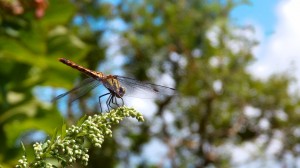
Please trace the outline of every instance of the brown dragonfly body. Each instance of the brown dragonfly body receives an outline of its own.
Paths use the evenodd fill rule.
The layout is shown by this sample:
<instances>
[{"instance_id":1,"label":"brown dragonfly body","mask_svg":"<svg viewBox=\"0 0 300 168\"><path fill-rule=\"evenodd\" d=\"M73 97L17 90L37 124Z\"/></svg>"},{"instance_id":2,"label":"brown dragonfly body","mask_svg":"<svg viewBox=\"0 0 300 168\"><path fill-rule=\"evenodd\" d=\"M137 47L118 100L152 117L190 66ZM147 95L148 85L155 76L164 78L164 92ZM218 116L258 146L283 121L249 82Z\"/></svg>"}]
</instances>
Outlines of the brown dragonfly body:
<instances>
[{"instance_id":1,"label":"brown dragonfly body","mask_svg":"<svg viewBox=\"0 0 300 168\"><path fill-rule=\"evenodd\" d=\"M76 100L80 97L87 93L87 92L100 85L103 84L105 88L107 88L109 92L100 96L99 97L99 103L101 111L102 111L101 103L100 99L104 96L109 95L109 97L106 102L108 109L113 108L112 105L120 106L117 101L117 97L122 100L122 105L124 105L123 96L125 95L129 95L134 92L142 92L143 95L166 95L171 96L177 93L176 92L175 89L159 85L148 83L144 83L134 79L126 77L115 75L105 75L101 72L94 71L83 67L71 61L64 58L59 58L59 61L71 67L80 71L90 77L85 79L80 85L67 92L57 96L52 100L55 101L71 93L78 93L70 101L72 102Z\"/></svg>"}]
</instances>

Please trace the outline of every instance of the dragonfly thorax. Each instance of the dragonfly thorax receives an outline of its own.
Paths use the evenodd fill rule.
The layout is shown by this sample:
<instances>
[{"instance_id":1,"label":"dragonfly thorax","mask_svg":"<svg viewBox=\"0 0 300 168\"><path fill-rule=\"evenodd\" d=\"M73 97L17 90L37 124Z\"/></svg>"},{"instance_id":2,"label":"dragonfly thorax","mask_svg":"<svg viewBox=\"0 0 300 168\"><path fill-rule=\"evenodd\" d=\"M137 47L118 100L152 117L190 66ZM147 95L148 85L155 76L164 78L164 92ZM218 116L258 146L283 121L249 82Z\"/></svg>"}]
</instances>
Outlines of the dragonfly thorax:
<instances>
[{"instance_id":1,"label":"dragonfly thorax","mask_svg":"<svg viewBox=\"0 0 300 168\"><path fill-rule=\"evenodd\" d=\"M125 86L124 88L116 78L116 76L112 76L110 75L108 76L102 81L105 87L112 93L117 97L119 98L123 97L126 91Z\"/></svg>"}]
</instances>

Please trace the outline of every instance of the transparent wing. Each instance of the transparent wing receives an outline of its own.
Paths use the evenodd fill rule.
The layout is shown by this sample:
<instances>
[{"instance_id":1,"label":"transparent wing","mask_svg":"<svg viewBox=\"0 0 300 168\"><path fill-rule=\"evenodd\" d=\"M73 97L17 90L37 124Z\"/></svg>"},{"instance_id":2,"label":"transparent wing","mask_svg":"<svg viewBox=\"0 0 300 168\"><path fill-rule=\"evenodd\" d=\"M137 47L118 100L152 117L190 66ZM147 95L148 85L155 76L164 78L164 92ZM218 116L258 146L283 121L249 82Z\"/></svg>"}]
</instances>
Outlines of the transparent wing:
<instances>
[{"instance_id":1,"label":"transparent wing","mask_svg":"<svg viewBox=\"0 0 300 168\"><path fill-rule=\"evenodd\" d=\"M54 102L61 98L65 97L67 95L71 94L72 96L69 101L72 102L76 100L84 95L88 92L101 84L102 83L92 78L88 78L84 80L79 84L79 85L72 89L67 92L64 93L59 95L53 99L52 98L52 102Z\"/></svg>"},{"instance_id":2,"label":"transparent wing","mask_svg":"<svg viewBox=\"0 0 300 168\"><path fill-rule=\"evenodd\" d=\"M153 98L159 96L164 96L162 95L169 96L176 95L177 93L175 89L169 87L153 84L149 83L145 83L131 78L120 76L116 76L121 85L121 86L125 88L125 96L129 96L141 98Z\"/></svg>"}]
</instances>

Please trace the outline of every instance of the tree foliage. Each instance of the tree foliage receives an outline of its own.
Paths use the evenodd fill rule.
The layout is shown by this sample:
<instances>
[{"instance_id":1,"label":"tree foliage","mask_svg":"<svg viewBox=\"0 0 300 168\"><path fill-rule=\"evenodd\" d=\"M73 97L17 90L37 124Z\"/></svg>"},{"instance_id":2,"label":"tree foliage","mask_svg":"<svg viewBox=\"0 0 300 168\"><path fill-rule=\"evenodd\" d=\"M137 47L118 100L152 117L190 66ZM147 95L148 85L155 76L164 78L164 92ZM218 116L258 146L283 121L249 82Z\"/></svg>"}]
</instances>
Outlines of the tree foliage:
<instances>
[{"instance_id":1,"label":"tree foliage","mask_svg":"<svg viewBox=\"0 0 300 168\"><path fill-rule=\"evenodd\" d=\"M131 161L135 156L140 161L134 166L159 166L160 163L151 163L149 158L143 158L143 147L155 139L163 143L167 148L167 154L161 161L162 166L181 167L205 167L211 165L222 167L231 164L231 151L227 146L240 147L247 143L252 143L258 147L252 160L264 155L274 140L278 140L282 145L273 157L278 158L280 162L288 153L297 158L298 154L299 129L296 124L299 119L299 96L289 91L290 87L294 80L288 73L274 75L264 80L254 78L246 68L255 61L251 50L257 43L252 37L254 32L250 29L238 27L229 19L230 12L243 1L194 0L190 1L135 1L127 0L118 2L50 0L46 1L0 0L0 118L0 141L2 145L0 160L4 166L14 165L22 152L20 144L21 139L26 146L31 143L30 132L41 131L49 135L65 120L69 123L75 123L78 117L75 112L92 114L97 112L97 103L91 105L86 97L80 100L74 110L68 103L66 118L61 117L57 107L37 98L35 92L43 91L46 97L54 93L45 90L57 87L70 88L84 76L59 64L56 58L63 57L69 58L91 69L97 69L99 65L108 69L114 67L120 57L122 58L122 70L140 80L146 80L160 83L165 76L174 80L174 86L179 92L178 96L156 101L157 109L153 117L142 125L137 126L129 121L122 123L115 128L116 134L112 139L105 141L100 150L95 148L89 151L92 156L88 166L94 167L100 164L104 167L114 167L118 165L133 166Z\"/></svg>"}]
</instances>

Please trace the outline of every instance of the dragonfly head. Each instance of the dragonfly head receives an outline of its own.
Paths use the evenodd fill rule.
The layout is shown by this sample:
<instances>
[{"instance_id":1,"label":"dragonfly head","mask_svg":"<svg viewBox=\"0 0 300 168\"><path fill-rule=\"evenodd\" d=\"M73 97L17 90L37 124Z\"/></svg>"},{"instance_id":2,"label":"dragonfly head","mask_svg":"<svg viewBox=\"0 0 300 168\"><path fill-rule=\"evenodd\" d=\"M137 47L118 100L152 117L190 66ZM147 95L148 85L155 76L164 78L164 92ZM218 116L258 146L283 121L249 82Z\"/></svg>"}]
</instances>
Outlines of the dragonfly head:
<instances>
[{"instance_id":1,"label":"dragonfly head","mask_svg":"<svg viewBox=\"0 0 300 168\"><path fill-rule=\"evenodd\" d=\"M124 87L120 86L119 88L118 86L118 92L117 97L119 98L123 97L126 91Z\"/></svg>"}]
</instances>

